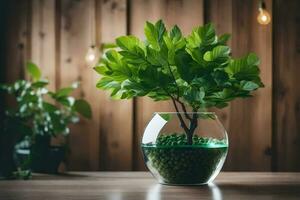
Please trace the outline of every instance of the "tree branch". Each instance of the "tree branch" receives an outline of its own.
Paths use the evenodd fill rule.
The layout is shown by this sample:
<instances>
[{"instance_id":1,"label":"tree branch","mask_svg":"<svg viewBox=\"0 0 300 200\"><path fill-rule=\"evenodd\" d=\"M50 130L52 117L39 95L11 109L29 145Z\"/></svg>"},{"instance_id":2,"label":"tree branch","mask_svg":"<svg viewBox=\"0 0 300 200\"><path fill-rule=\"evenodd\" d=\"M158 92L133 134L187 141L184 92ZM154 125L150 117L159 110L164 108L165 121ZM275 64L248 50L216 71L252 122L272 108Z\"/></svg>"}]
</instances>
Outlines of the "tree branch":
<instances>
[{"instance_id":1,"label":"tree branch","mask_svg":"<svg viewBox=\"0 0 300 200\"><path fill-rule=\"evenodd\" d=\"M187 141L188 145L192 145L193 143L193 138L194 132L198 125L197 114L197 109L195 108L193 108L193 112L194 112L192 117L188 114L185 106L183 102L180 101L179 96L179 88L176 82L175 77L171 71L170 66L169 68L171 73L174 79L175 83L177 87L177 97L174 97L171 93L170 94L166 88L163 88L163 89L166 93L171 98L178 116L181 126L184 130L186 134L187 138ZM182 117L176 102L180 104L183 111L184 115L190 122L189 128L188 126L187 126Z\"/></svg>"},{"instance_id":2,"label":"tree branch","mask_svg":"<svg viewBox=\"0 0 300 200\"><path fill-rule=\"evenodd\" d=\"M179 87L176 81L175 75L173 73L171 68L169 64L167 65L171 75L173 79L177 89L177 96L176 100L180 101L179 100L180 94Z\"/></svg>"},{"instance_id":3,"label":"tree branch","mask_svg":"<svg viewBox=\"0 0 300 200\"><path fill-rule=\"evenodd\" d=\"M175 100L181 105L183 111L186 118L191 121L192 119L188 114L185 106L183 102L182 102L178 99Z\"/></svg>"},{"instance_id":4,"label":"tree branch","mask_svg":"<svg viewBox=\"0 0 300 200\"><path fill-rule=\"evenodd\" d=\"M196 127L197 129L198 123L198 116L196 112L197 112L197 109L194 108L193 111L193 117L191 121L190 120L189 134L187 136L187 141L189 145L192 145L193 141L193 137Z\"/></svg>"},{"instance_id":5,"label":"tree branch","mask_svg":"<svg viewBox=\"0 0 300 200\"><path fill-rule=\"evenodd\" d=\"M173 79L177 89L177 97L175 99L181 106L183 111L186 118L191 121L192 119L188 114L185 106L183 102L181 102L179 98L180 98L180 93L178 84L177 84L175 76L172 71L170 65L167 65L171 75Z\"/></svg>"},{"instance_id":6,"label":"tree branch","mask_svg":"<svg viewBox=\"0 0 300 200\"><path fill-rule=\"evenodd\" d=\"M177 115L180 121L181 125L182 129L183 128L187 135L189 134L189 130L182 117L177 106L175 99L172 97L171 98L177 113Z\"/></svg>"}]
</instances>

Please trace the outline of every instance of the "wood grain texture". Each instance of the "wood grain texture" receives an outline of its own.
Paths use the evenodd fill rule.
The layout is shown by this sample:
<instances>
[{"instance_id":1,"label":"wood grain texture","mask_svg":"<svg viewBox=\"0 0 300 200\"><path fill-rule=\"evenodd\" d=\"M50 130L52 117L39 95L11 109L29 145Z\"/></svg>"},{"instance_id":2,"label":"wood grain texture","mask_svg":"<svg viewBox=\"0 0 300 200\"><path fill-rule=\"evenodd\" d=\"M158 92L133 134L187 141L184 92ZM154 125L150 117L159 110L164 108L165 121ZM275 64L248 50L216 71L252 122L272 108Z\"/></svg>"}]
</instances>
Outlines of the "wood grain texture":
<instances>
[{"instance_id":1,"label":"wood grain texture","mask_svg":"<svg viewBox=\"0 0 300 200\"><path fill-rule=\"evenodd\" d=\"M92 42L92 30L91 26L95 26L91 20L91 13L93 13L95 8L94 1L86 1L62 0L60 5L61 7L60 37L60 64L59 62L60 87L67 87L75 81L80 81L82 83L78 90L73 93L78 98L85 98L91 105L94 112L92 120L81 119L79 123L71 127L71 133L69 136L69 144L71 148L71 154L69 160L70 169L84 169L97 170L99 166L99 100L100 96L95 87L97 79L97 77L93 70L85 62L85 56L88 49Z\"/></svg>"},{"instance_id":2,"label":"wood grain texture","mask_svg":"<svg viewBox=\"0 0 300 200\"><path fill-rule=\"evenodd\" d=\"M133 105L132 100L115 101L110 98L110 93L98 90L97 92L100 96L99 102L100 108L99 112L100 112L100 170L132 170L132 164L133 118ZM102 1L98 1L97 6L97 28L98 44L113 43L116 37L127 34L127 0L104 0Z\"/></svg>"},{"instance_id":3,"label":"wood grain texture","mask_svg":"<svg viewBox=\"0 0 300 200\"><path fill-rule=\"evenodd\" d=\"M300 171L300 162L299 158L300 146L300 126L299 122L300 118L300 96L299 81L300 67L299 69L300 61L300 15L299 10L300 6L300 2L296 0L287 1L279 0L274 0L274 10L275 14L274 19L274 44L274 118L274 136L273 144L276 150L274 155L275 159L273 163L274 170L285 171Z\"/></svg>"},{"instance_id":4,"label":"wood grain texture","mask_svg":"<svg viewBox=\"0 0 300 200\"><path fill-rule=\"evenodd\" d=\"M146 20L154 22L161 19L165 22L168 28L176 24L180 26L184 34L188 34L195 26L203 24L203 0L171 0L154 0L150 1L146 0L132 0L130 6L130 19L129 23L130 29L128 33L136 35L142 39L144 39L144 24ZM153 112L174 111L173 105L169 101L161 102L154 102L148 98L139 98L136 100L135 109L136 114L135 117L135 132L134 155L134 170L144 170L145 168L140 148L140 143L142 134L147 123L151 118Z\"/></svg>"},{"instance_id":5,"label":"wood grain texture","mask_svg":"<svg viewBox=\"0 0 300 200\"><path fill-rule=\"evenodd\" d=\"M95 173L85 172L87 173L78 172L62 176L34 176L35 180L25 181L0 181L0 198L12 200L33 200L37 199L60 200L73 199L71 200L101 199L144 200L156 200L167 199L165 200L188 199L195 200L200 198L203 199L214 199L218 200L223 199L270 199L274 200L291 199L299 199L300 191L300 173L235 173L225 172L220 174L212 184L204 186L174 186L160 185L149 173L143 172L113 173L105 172Z\"/></svg>"},{"instance_id":6,"label":"wood grain texture","mask_svg":"<svg viewBox=\"0 0 300 200\"><path fill-rule=\"evenodd\" d=\"M55 22L56 24L55 18L56 10L55 4L55 0L33 0L31 7L32 11L31 26L31 38L33 38L31 41L31 61L37 64L41 69L44 77L50 81L48 87L52 91L56 89L56 47Z\"/></svg>"},{"instance_id":7,"label":"wood grain texture","mask_svg":"<svg viewBox=\"0 0 300 200\"><path fill-rule=\"evenodd\" d=\"M8 22L6 29L6 39L5 37L6 48L5 57L6 55L5 64L6 68L5 73L5 82L11 83L23 77L24 77L24 72L26 60L30 57L30 51L31 49L30 44L31 34L30 29L30 25L31 21L30 16L31 11L30 8L31 2L28 0L20 1L14 0L7 3L8 14L7 18Z\"/></svg>"},{"instance_id":8,"label":"wood grain texture","mask_svg":"<svg viewBox=\"0 0 300 200\"><path fill-rule=\"evenodd\" d=\"M256 19L258 12L258 1L228 1L211 2L210 12L212 13L211 19L216 21L217 27L220 27L221 31L227 31L232 34L232 38L230 44L232 48L232 53L233 57L240 57L249 52L255 52L261 60L260 67L262 80L266 86L254 93L254 97L249 99L239 99L232 102L230 107L219 113L223 122L227 128L230 142L228 157L225 165L225 169L234 170L253 170L268 171L271 167L271 158L270 154L272 129L272 53L269 49L272 49L272 24L265 26L259 25ZM272 1L266 1L268 11L272 12ZM228 25L222 27L224 23Z\"/></svg>"},{"instance_id":9,"label":"wood grain texture","mask_svg":"<svg viewBox=\"0 0 300 200\"><path fill-rule=\"evenodd\" d=\"M232 48L233 57L239 57L244 55L249 52L255 52L261 60L260 68L262 80L265 84L265 88L259 90L255 93L253 98L245 100L243 99L236 100L227 108L216 111L221 120L228 132L230 143L228 157L226 162L224 168L230 170L270 170L271 166L270 147L271 149L272 121L272 52L269 50L272 49L272 24L265 26L259 25L256 19L258 12L258 1L247 1L243 2L231 0L223 1L207 1L206 20L214 23L217 30L221 33L227 32L233 34L229 44ZM267 8L271 15L272 7L272 1L266 1ZM247 154L247 159L244 158Z\"/></svg>"}]
</instances>

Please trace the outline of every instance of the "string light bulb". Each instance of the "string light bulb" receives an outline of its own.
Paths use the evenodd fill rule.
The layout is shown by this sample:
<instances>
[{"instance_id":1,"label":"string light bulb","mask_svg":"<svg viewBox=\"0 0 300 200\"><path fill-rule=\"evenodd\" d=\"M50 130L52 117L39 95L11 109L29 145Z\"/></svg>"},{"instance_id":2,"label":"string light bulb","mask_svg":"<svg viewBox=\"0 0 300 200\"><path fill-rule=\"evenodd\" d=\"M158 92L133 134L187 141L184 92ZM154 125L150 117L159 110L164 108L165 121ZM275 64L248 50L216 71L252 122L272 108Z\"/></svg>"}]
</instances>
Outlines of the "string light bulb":
<instances>
[{"instance_id":1,"label":"string light bulb","mask_svg":"<svg viewBox=\"0 0 300 200\"><path fill-rule=\"evenodd\" d=\"M95 1L89 1L89 4L91 12L89 12L89 25L90 31L89 29L90 35L90 45L85 56L85 60L88 67L94 67L97 63L99 61L100 55L100 48L95 44L97 44L96 39L96 33L95 29L96 25L95 17L96 19L95 8Z\"/></svg>"},{"instance_id":2,"label":"string light bulb","mask_svg":"<svg viewBox=\"0 0 300 200\"><path fill-rule=\"evenodd\" d=\"M86 62L88 66L94 66L98 60L100 54L99 50L95 45L91 45L88 50L85 57Z\"/></svg>"},{"instance_id":3,"label":"string light bulb","mask_svg":"<svg viewBox=\"0 0 300 200\"><path fill-rule=\"evenodd\" d=\"M259 9L258 7L259 13L257 17L258 22L263 25L266 25L270 23L271 19L271 17L269 13L266 9L266 7L265 2L261 1L259 3Z\"/></svg>"}]
</instances>

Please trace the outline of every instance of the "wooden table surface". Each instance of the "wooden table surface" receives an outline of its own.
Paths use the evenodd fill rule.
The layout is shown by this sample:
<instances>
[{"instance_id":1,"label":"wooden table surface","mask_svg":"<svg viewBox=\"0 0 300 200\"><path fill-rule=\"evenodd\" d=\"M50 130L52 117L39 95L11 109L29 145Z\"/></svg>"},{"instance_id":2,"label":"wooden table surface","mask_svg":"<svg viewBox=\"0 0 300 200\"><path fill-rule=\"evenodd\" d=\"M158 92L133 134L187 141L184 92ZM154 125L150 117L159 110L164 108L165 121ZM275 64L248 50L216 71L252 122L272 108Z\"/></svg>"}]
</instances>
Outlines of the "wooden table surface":
<instances>
[{"instance_id":1,"label":"wooden table surface","mask_svg":"<svg viewBox=\"0 0 300 200\"><path fill-rule=\"evenodd\" d=\"M0 200L81 200L99 200L103 199L114 200L149 200L176 199L188 200L211 199L217 200L228 199L249 199L253 200L262 199L300 199L300 173L268 173L224 172L219 175L213 184L205 186L171 186L161 185L147 172L76 172L61 176L34 175L33 179L28 181L0 181Z\"/></svg>"}]
</instances>

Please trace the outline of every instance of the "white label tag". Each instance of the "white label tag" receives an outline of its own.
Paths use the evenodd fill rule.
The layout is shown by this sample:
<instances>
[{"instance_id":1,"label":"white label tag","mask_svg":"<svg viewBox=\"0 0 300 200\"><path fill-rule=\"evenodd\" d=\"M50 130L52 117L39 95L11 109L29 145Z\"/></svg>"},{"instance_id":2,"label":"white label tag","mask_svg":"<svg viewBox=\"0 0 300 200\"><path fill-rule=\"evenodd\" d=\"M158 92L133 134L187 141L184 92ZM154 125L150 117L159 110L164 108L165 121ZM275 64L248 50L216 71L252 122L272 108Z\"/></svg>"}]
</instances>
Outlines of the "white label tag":
<instances>
[{"instance_id":1,"label":"white label tag","mask_svg":"<svg viewBox=\"0 0 300 200\"><path fill-rule=\"evenodd\" d=\"M160 132L160 131L164 126L167 122L167 121L158 114L155 114L155 115L148 124L146 128L145 129L142 141L143 144L152 143L154 143Z\"/></svg>"}]
</instances>

